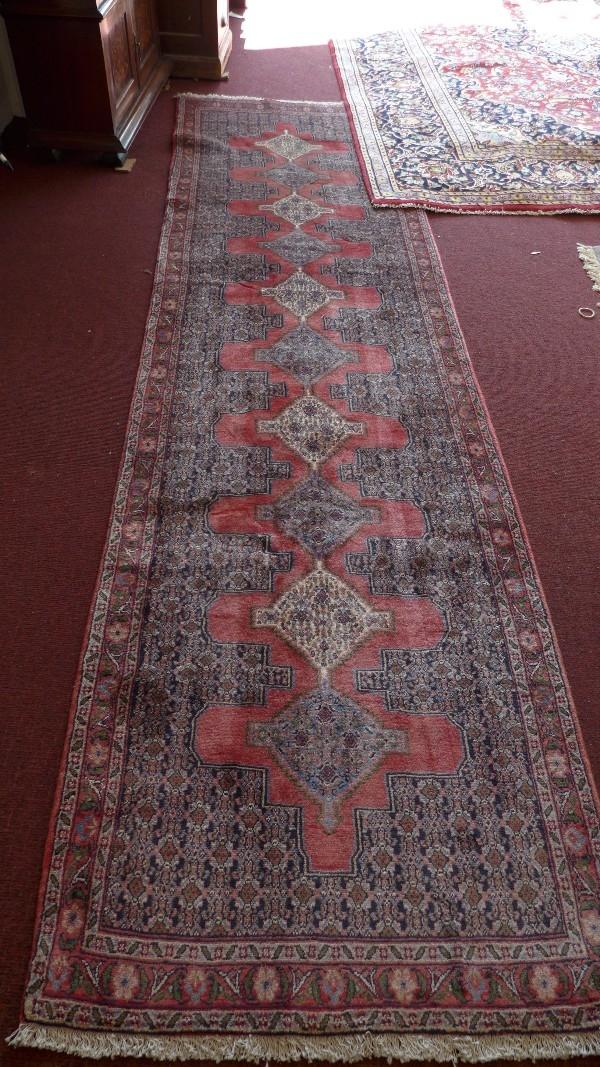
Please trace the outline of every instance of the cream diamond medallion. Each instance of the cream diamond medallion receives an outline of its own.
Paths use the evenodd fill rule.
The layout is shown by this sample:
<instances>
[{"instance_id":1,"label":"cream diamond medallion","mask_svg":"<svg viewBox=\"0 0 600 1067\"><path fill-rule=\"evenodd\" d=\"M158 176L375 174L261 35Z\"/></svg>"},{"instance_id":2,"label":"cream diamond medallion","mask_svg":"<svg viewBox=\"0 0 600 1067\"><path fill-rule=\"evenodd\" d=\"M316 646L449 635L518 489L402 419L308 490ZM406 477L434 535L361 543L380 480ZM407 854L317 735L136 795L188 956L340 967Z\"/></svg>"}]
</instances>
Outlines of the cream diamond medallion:
<instances>
[{"instance_id":1,"label":"cream diamond medallion","mask_svg":"<svg viewBox=\"0 0 600 1067\"><path fill-rule=\"evenodd\" d=\"M302 397L290 405L274 419L257 421L257 430L262 433L275 433L313 467L316 467L335 451L348 436L362 434L366 431L363 423L348 421L319 399L311 395Z\"/></svg>"},{"instance_id":2,"label":"cream diamond medallion","mask_svg":"<svg viewBox=\"0 0 600 1067\"><path fill-rule=\"evenodd\" d=\"M260 289L262 293L273 298L281 305L289 310L303 322L316 311L334 299L345 299L342 291L330 289L301 270L298 270L284 281L273 287Z\"/></svg>"},{"instance_id":3,"label":"cream diamond medallion","mask_svg":"<svg viewBox=\"0 0 600 1067\"><path fill-rule=\"evenodd\" d=\"M257 146L264 148L291 161L292 161L310 151L314 151L321 147L320 143L308 142L292 134L286 129L280 134L266 140L256 142Z\"/></svg>"},{"instance_id":4,"label":"cream diamond medallion","mask_svg":"<svg viewBox=\"0 0 600 1067\"><path fill-rule=\"evenodd\" d=\"M272 203L260 204L260 210L266 210L291 223L296 227L302 224L315 219L321 215L334 213L332 209L317 204L313 201L293 191L291 194Z\"/></svg>"},{"instance_id":5,"label":"cream diamond medallion","mask_svg":"<svg viewBox=\"0 0 600 1067\"><path fill-rule=\"evenodd\" d=\"M338 665L373 631L391 629L394 620L390 612L373 611L351 588L338 578L319 566L284 593L272 607L254 610L253 625L272 627L303 654L313 666L323 672Z\"/></svg>"}]
</instances>

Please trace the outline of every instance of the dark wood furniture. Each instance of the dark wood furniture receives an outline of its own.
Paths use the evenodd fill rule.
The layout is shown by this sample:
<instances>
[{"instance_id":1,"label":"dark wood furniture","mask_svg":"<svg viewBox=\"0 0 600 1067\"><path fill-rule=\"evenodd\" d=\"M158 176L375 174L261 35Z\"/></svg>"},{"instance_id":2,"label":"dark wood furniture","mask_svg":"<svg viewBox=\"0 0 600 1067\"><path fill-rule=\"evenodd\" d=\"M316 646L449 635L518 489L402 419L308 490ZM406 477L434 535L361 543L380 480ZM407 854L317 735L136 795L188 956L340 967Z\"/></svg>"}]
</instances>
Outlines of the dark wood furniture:
<instances>
[{"instance_id":1,"label":"dark wood furniture","mask_svg":"<svg viewBox=\"0 0 600 1067\"><path fill-rule=\"evenodd\" d=\"M158 0L158 19L162 53L173 61L173 76L218 80L227 76L226 67L232 48L232 34L229 24L229 9L228 0Z\"/></svg>"},{"instance_id":2,"label":"dark wood furniture","mask_svg":"<svg viewBox=\"0 0 600 1067\"><path fill-rule=\"evenodd\" d=\"M2 0L1 11L5 18L27 117L29 144L54 149L90 149L123 159L137 131L170 72L170 63L161 56L155 0Z\"/></svg>"}]
</instances>

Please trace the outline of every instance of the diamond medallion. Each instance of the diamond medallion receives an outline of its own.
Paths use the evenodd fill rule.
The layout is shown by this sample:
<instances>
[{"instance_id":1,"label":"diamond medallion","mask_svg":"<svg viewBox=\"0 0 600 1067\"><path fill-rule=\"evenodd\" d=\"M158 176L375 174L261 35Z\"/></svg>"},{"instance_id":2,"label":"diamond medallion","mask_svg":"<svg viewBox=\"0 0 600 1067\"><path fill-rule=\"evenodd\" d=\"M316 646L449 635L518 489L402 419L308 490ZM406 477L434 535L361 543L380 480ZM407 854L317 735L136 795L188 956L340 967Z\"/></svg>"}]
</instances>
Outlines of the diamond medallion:
<instances>
[{"instance_id":1,"label":"diamond medallion","mask_svg":"<svg viewBox=\"0 0 600 1067\"><path fill-rule=\"evenodd\" d=\"M327 671L343 661L358 644L362 643L371 632L391 628L393 621L391 613L372 610L349 586L334 575L318 566L312 572L281 595L272 607L256 609L253 619L254 625L272 627L306 656L311 664L322 671Z\"/></svg>"},{"instance_id":2,"label":"diamond medallion","mask_svg":"<svg viewBox=\"0 0 600 1067\"><path fill-rule=\"evenodd\" d=\"M262 246L271 249L278 255L292 262L298 266L303 266L307 263L326 255L333 254L339 250L339 245L327 245L321 240L302 230L296 229L289 233L278 237Z\"/></svg>"},{"instance_id":3,"label":"diamond medallion","mask_svg":"<svg viewBox=\"0 0 600 1067\"><path fill-rule=\"evenodd\" d=\"M333 214L332 209L317 204L312 200L300 195L296 191L271 203L260 205L260 210L266 210L282 218L296 226L313 220L323 214Z\"/></svg>"},{"instance_id":4,"label":"diamond medallion","mask_svg":"<svg viewBox=\"0 0 600 1067\"><path fill-rule=\"evenodd\" d=\"M283 410L275 419L257 421L257 430L261 433L275 433L312 466L316 467L335 451L348 436L364 434L365 428L362 423L349 421L314 396L303 396Z\"/></svg>"},{"instance_id":5,"label":"diamond medallion","mask_svg":"<svg viewBox=\"0 0 600 1067\"><path fill-rule=\"evenodd\" d=\"M364 523L377 521L379 515L378 510L362 506L316 474L312 474L306 481L292 491L283 495L276 503L259 507L257 513L260 518L275 521L284 532L298 541L317 559L322 559L337 545L347 540L353 532Z\"/></svg>"},{"instance_id":6,"label":"diamond medallion","mask_svg":"<svg viewBox=\"0 0 600 1067\"><path fill-rule=\"evenodd\" d=\"M314 151L321 147L319 143L309 142L292 134L286 129L284 132L266 140L256 142L257 146L268 149L270 151L291 161L310 151Z\"/></svg>"},{"instance_id":7,"label":"diamond medallion","mask_svg":"<svg viewBox=\"0 0 600 1067\"><path fill-rule=\"evenodd\" d=\"M319 180L319 175L309 170L301 164L292 162L287 162L274 167L262 168L259 173L261 178L271 183L279 185L282 184L288 186L292 192L299 186L305 185Z\"/></svg>"},{"instance_id":8,"label":"diamond medallion","mask_svg":"<svg viewBox=\"0 0 600 1067\"><path fill-rule=\"evenodd\" d=\"M327 832L333 832L339 823L339 802L360 783L372 775L387 753L406 751L407 742L404 730L383 728L373 716L352 701L327 686L323 686L287 706L271 722L250 724L248 734L249 743L269 748L284 770L290 773L301 787L317 800L320 806L320 823Z\"/></svg>"},{"instance_id":9,"label":"diamond medallion","mask_svg":"<svg viewBox=\"0 0 600 1067\"><path fill-rule=\"evenodd\" d=\"M334 299L340 300L344 298L343 292L329 288L302 271L298 270L284 281L271 288L262 288L261 292L273 298L281 305L289 310L303 322L308 317Z\"/></svg>"},{"instance_id":10,"label":"diamond medallion","mask_svg":"<svg viewBox=\"0 0 600 1067\"><path fill-rule=\"evenodd\" d=\"M356 361L354 354L342 349L305 324L301 324L271 348L259 350L255 357L257 361L274 363L286 371L290 372L306 385L311 384L340 365Z\"/></svg>"}]
</instances>

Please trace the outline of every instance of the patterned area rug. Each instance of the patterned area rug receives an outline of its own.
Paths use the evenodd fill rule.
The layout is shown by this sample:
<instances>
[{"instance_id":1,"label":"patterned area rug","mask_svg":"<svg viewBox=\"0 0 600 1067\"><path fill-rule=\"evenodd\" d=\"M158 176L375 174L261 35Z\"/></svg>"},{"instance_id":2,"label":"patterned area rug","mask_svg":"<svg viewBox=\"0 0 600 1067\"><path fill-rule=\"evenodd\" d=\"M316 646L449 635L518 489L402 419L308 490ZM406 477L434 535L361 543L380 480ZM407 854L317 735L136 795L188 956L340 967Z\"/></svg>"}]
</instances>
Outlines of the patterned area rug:
<instances>
[{"instance_id":1,"label":"patterned area rug","mask_svg":"<svg viewBox=\"0 0 600 1067\"><path fill-rule=\"evenodd\" d=\"M588 0L503 0L506 25L436 26L378 34L362 40L337 40L332 47L341 88L347 103L371 201L380 206L420 206L444 212L590 212L600 210L600 92L598 80L600 8Z\"/></svg>"},{"instance_id":2,"label":"patterned area rug","mask_svg":"<svg viewBox=\"0 0 600 1067\"><path fill-rule=\"evenodd\" d=\"M145 344L107 544L82 661L48 846L23 1021L11 1042L92 1056L127 1054L166 1058L357 1060L366 1056L478 1060L600 1052L600 922L597 874L598 811L554 639L523 531L457 325L425 214L373 212L363 189L343 106L189 96L180 98L169 196Z\"/></svg>"}]
</instances>

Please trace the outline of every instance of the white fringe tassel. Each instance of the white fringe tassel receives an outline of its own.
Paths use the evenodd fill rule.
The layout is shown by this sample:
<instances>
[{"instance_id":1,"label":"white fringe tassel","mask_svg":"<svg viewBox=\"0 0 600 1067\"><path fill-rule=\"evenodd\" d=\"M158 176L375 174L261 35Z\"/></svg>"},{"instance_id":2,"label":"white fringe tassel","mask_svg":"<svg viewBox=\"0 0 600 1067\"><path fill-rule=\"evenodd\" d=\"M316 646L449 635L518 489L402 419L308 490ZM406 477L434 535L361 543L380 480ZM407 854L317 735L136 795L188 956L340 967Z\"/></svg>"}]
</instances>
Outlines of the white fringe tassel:
<instances>
[{"instance_id":1,"label":"white fringe tassel","mask_svg":"<svg viewBox=\"0 0 600 1067\"><path fill-rule=\"evenodd\" d=\"M600 262L599 255L594 246L590 246L579 244L577 246L579 257L585 269L593 284L593 289L600 292Z\"/></svg>"},{"instance_id":2,"label":"white fringe tassel","mask_svg":"<svg viewBox=\"0 0 600 1067\"><path fill-rule=\"evenodd\" d=\"M207 1060L218 1062L225 1060L250 1061L256 1063L272 1060L278 1061L319 1060L329 1062L354 1062L375 1057L403 1062L419 1061L484 1063L497 1059L520 1060L552 1059L600 1054L600 1032L550 1034L513 1034L476 1036L458 1035L414 1035L361 1033L339 1036L261 1035L160 1035L86 1031L24 1022L7 1040L12 1047L38 1048L93 1058L124 1056L168 1061Z\"/></svg>"}]
</instances>

